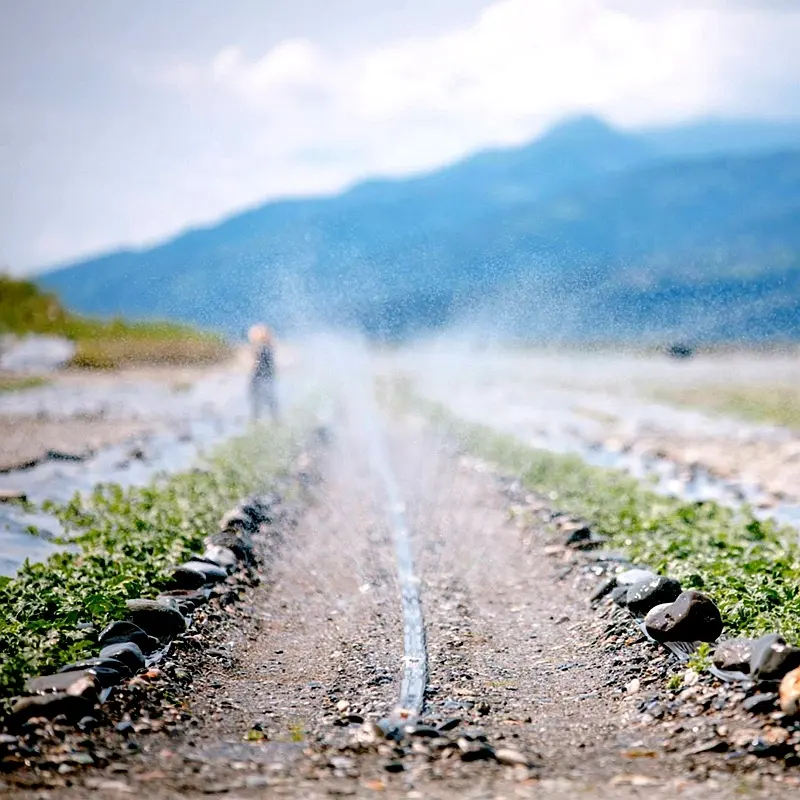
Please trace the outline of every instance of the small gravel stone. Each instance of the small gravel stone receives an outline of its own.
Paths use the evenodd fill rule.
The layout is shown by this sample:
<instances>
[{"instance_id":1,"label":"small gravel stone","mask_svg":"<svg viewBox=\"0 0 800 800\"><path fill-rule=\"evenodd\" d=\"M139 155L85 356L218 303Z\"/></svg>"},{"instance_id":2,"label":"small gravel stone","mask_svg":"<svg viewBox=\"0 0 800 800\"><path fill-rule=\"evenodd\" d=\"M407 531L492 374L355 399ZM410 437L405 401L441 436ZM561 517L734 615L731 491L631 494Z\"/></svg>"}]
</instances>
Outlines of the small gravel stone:
<instances>
[{"instance_id":1,"label":"small gravel stone","mask_svg":"<svg viewBox=\"0 0 800 800\"><path fill-rule=\"evenodd\" d=\"M516 750L508 748L500 748L495 751L494 755L496 760L502 764L512 766L530 766L530 761L524 754Z\"/></svg>"},{"instance_id":2,"label":"small gravel stone","mask_svg":"<svg viewBox=\"0 0 800 800\"><path fill-rule=\"evenodd\" d=\"M750 674L750 662L752 655L754 640L743 638L736 638L721 642L717 645L712 659L714 666L723 671L732 671Z\"/></svg>"},{"instance_id":3,"label":"small gravel stone","mask_svg":"<svg viewBox=\"0 0 800 800\"><path fill-rule=\"evenodd\" d=\"M674 602L681 593L681 585L677 580L667 577L660 576L633 584L627 589L626 604L630 612L637 616L644 616L654 607L661 604Z\"/></svg>"},{"instance_id":4,"label":"small gravel stone","mask_svg":"<svg viewBox=\"0 0 800 800\"><path fill-rule=\"evenodd\" d=\"M753 680L770 681L777 681L782 679L784 675L800 666L800 648L788 645L782 637L777 634L766 634L753 642L750 663L750 673Z\"/></svg>"},{"instance_id":5,"label":"small gravel stone","mask_svg":"<svg viewBox=\"0 0 800 800\"><path fill-rule=\"evenodd\" d=\"M651 571L639 568L632 568L616 574L616 580L618 585L628 587L634 584L653 579L657 576Z\"/></svg>"}]
</instances>

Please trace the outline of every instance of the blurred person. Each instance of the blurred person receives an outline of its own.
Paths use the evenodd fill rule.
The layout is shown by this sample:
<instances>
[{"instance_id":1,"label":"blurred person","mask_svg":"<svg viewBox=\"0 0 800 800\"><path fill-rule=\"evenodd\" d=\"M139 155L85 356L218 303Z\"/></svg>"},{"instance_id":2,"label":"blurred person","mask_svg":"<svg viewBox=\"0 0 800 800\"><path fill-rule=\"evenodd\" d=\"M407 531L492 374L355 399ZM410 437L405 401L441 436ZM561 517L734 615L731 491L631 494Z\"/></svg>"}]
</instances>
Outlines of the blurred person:
<instances>
[{"instance_id":1,"label":"blurred person","mask_svg":"<svg viewBox=\"0 0 800 800\"><path fill-rule=\"evenodd\" d=\"M248 334L249 340L253 347L254 355L254 362L250 387L253 420L258 420L265 404L268 408L274 422L278 420L278 412L275 388L275 357L272 333L268 327L262 324L256 324L251 327Z\"/></svg>"}]
</instances>

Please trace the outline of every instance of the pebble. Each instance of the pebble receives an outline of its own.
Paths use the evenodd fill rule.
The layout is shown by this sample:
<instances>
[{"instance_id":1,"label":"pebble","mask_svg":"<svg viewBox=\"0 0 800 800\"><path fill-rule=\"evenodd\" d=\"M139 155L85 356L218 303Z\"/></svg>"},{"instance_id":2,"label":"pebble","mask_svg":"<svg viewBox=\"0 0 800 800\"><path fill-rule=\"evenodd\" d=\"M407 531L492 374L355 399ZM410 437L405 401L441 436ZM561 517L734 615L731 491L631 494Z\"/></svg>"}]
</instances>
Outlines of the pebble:
<instances>
[{"instance_id":1,"label":"pebble","mask_svg":"<svg viewBox=\"0 0 800 800\"><path fill-rule=\"evenodd\" d=\"M170 577L168 584L168 589L187 590L193 590L198 589L205 585L206 581L204 574L200 571L196 569L182 565L173 568Z\"/></svg>"},{"instance_id":2,"label":"pebble","mask_svg":"<svg viewBox=\"0 0 800 800\"><path fill-rule=\"evenodd\" d=\"M51 720L63 715L66 719L67 723L71 724L91 714L95 702L84 697L58 692L21 698L12 704L6 723L10 730L18 729L22 724L35 717L42 717Z\"/></svg>"},{"instance_id":3,"label":"pebble","mask_svg":"<svg viewBox=\"0 0 800 800\"><path fill-rule=\"evenodd\" d=\"M601 599L611 593L617 587L617 581L615 576L611 576L602 580L593 591L590 596L590 600L594 602Z\"/></svg>"},{"instance_id":4,"label":"pebble","mask_svg":"<svg viewBox=\"0 0 800 800\"><path fill-rule=\"evenodd\" d=\"M502 764L512 766L530 766L530 760L522 753L516 750L508 748L502 748L495 751L494 755L496 760Z\"/></svg>"},{"instance_id":5,"label":"pebble","mask_svg":"<svg viewBox=\"0 0 800 800\"><path fill-rule=\"evenodd\" d=\"M649 614L645 622L647 632L654 640L662 642L690 642L697 641L714 642L721 633L723 626L719 610L710 598L696 590L688 590L681 593L679 597L667 607L654 614Z\"/></svg>"},{"instance_id":6,"label":"pebble","mask_svg":"<svg viewBox=\"0 0 800 800\"><path fill-rule=\"evenodd\" d=\"M796 716L800 711L800 668L797 668L785 674L781 682L779 692L781 710L789 716Z\"/></svg>"},{"instance_id":7,"label":"pebble","mask_svg":"<svg viewBox=\"0 0 800 800\"><path fill-rule=\"evenodd\" d=\"M714 652L712 661L715 667L724 671L734 671L749 674L754 641L746 638L736 638L720 642Z\"/></svg>"},{"instance_id":8,"label":"pebble","mask_svg":"<svg viewBox=\"0 0 800 800\"><path fill-rule=\"evenodd\" d=\"M208 545L204 553L204 557L222 567L229 573L233 572L236 568L237 564L237 559L235 554L230 549L216 545Z\"/></svg>"},{"instance_id":9,"label":"pebble","mask_svg":"<svg viewBox=\"0 0 800 800\"><path fill-rule=\"evenodd\" d=\"M155 651L160 646L157 639L149 635L137 625L129 621L116 621L109 624L100 634L98 642L101 647L112 644L126 642L135 642L144 654L149 654Z\"/></svg>"},{"instance_id":10,"label":"pebble","mask_svg":"<svg viewBox=\"0 0 800 800\"><path fill-rule=\"evenodd\" d=\"M139 646L133 642L122 642L105 646L98 654L101 659L115 659L125 664L133 674L145 668L145 661L144 656Z\"/></svg>"},{"instance_id":11,"label":"pebble","mask_svg":"<svg viewBox=\"0 0 800 800\"><path fill-rule=\"evenodd\" d=\"M93 702L97 700L101 686L100 682L95 674L88 670L80 670L73 672L60 673L32 678L25 683L25 690L32 694L37 694L53 692L60 692L82 697Z\"/></svg>"},{"instance_id":12,"label":"pebble","mask_svg":"<svg viewBox=\"0 0 800 800\"><path fill-rule=\"evenodd\" d=\"M767 634L754 641L750 661L750 675L754 680L771 681L780 680L784 675L800 666L800 648L788 645L782 637L777 634Z\"/></svg>"},{"instance_id":13,"label":"pebble","mask_svg":"<svg viewBox=\"0 0 800 800\"><path fill-rule=\"evenodd\" d=\"M204 577L205 583L214 584L222 582L226 580L228 573L223 567L210 563L198 560L192 560L180 566L181 568L190 569L200 572Z\"/></svg>"},{"instance_id":14,"label":"pebble","mask_svg":"<svg viewBox=\"0 0 800 800\"><path fill-rule=\"evenodd\" d=\"M147 633L159 639L169 639L186 632L186 621L177 609L168 604L165 600L158 601L142 599L136 599L125 602L132 622L140 627Z\"/></svg>"},{"instance_id":15,"label":"pebble","mask_svg":"<svg viewBox=\"0 0 800 800\"><path fill-rule=\"evenodd\" d=\"M631 613L638 616L644 616L654 607L661 604L674 602L681 593L681 585L677 580L667 577L659 576L644 581L640 581L630 586L627 591L626 604Z\"/></svg>"},{"instance_id":16,"label":"pebble","mask_svg":"<svg viewBox=\"0 0 800 800\"><path fill-rule=\"evenodd\" d=\"M104 689L120 683L124 679L132 677L132 671L121 661L111 658L94 658L66 665L58 671L64 673L80 671L90 671L96 678Z\"/></svg>"},{"instance_id":17,"label":"pebble","mask_svg":"<svg viewBox=\"0 0 800 800\"><path fill-rule=\"evenodd\" d=\"M623 607L626 605L627 601L628 585L617 585L610 591L611 600L616 604Z\"/></svg>"},{"instance_id":18,"label":"pebble","mask_svg":"<svg viewBox=\"0 0 800 800\"><path fill-rule=\"evenodd\" d=\"M632 568L616 574L616 580L618 585L627 587L640 582L650 580L657 577L652 571L639 568Z\"/></svg>"}]
</instances>

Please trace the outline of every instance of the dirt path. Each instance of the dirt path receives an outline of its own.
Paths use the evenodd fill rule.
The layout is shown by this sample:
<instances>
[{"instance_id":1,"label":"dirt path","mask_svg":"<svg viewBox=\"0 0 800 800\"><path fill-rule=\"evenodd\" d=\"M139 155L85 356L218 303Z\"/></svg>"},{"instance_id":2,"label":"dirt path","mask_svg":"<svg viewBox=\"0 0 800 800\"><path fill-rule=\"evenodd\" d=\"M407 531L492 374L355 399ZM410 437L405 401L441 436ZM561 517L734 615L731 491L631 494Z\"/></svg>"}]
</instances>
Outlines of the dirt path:
<instances>
[{"instance_id":1,"label":"dirt path","mask_svg":"<svg viewBox=\"0 0 800 800\"><path fill-rule=\"evenodd\" d=\"M324 479L296 528L269 544L270 559L261 584L249 591L241 604L227 608L175 658L178 669L196 669L183 718L159 732L146 724L117 735L118 758L105 769L64 775L65 787L46 796L72 798L135 795L158 798L222 794L228 797L327 797L331 796L444 798L563 797L756 797L786 790L779 764L756 768L753 761L729 762L719 752L688 756L675 736L701 722L688 718L679 725L642 718L641 704L663 692L668 658L622 622L607 632L609 620L589 607L586 590L592 579L551 547L539 527L521 527L509 518L502 482L480 466L453 453L420 423L395 424L390 431L391 460L406 503L425 615L429 668L428 702L417 734L396 743L375 728L395 707L402 664L402 625L391 533L358 418L340 430L324 463Z\"/></svg>"}]
</instances>

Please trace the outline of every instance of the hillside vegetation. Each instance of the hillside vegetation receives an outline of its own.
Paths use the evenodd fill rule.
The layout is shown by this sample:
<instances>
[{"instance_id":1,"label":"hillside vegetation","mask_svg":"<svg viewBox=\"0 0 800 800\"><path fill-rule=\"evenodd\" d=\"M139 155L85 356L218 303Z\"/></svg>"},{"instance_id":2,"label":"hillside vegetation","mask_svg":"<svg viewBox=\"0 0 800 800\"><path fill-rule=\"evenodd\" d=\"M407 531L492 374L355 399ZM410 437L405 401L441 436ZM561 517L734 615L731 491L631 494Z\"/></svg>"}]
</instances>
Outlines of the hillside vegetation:
<instances>
[{"instance_id":1,"label":"hillside vegetation","mask_svg":"<svg viewBox=\"0 0 800 800\"><path fill-rule=\"evenodd\" d=\"M199 331L191 326L165 322L127 322L120 319L105 321L78 315L67 310L55 294L45 292L31 282L0 274L0 335L22 336L32 334L58 336L73 340L77 349L70 365L87 368L109 368L141 364L172 364L177 365L214 363L228 355L228 347L220 336Z\"/></svg>"}]
</instances>

